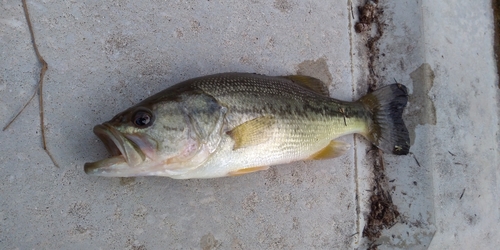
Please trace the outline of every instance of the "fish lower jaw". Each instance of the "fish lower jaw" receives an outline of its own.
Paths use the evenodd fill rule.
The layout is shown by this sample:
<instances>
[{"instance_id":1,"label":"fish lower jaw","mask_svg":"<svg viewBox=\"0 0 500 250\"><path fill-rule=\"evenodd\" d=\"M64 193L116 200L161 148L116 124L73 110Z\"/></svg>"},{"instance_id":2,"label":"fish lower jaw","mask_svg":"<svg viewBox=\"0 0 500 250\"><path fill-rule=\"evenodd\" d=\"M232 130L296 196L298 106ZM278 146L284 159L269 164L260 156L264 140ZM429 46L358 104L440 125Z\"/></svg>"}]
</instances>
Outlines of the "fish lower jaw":
<instances>
[{"instance_id":1,"label":"fish lower jaw","mask_svg":"<svg viewBox=\"0 0 500 250\"><path fill-rule=\"evenodd\" d=\"M133 166L129 165L123 155L119 155L94 162L85 163L84 168L85 173L92 176L109 177L127 177L150 176L162 176L177 179L185 179L180 176L182 176L189 173L191 169L177 168L172 169L172 166L169 166L162 161L147 159L140 164Z\"/></svg>"},{"instance_id":2,"label":"fish lower jaw","mask_svg":"<svg viewBox=\"0 0 500 250\"><path fill-rule=\"evenodd\" d=\"M130 168L123 155L118 155L112 157L101 160L94 162L89 163L85 163L84 168L85 173L90 175L101 176L117 176L120 172L121 169L128 169Z\"/></svg>"}]
</instances>

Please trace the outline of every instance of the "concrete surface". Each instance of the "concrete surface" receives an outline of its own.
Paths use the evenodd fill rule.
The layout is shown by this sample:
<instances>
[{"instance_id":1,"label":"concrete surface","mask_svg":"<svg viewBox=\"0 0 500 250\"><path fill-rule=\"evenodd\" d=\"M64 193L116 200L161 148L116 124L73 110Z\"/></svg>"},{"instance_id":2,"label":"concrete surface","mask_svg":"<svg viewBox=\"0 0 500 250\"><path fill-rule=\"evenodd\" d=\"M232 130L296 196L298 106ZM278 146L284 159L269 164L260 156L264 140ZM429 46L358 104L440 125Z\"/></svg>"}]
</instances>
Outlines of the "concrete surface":
<instances>
[{"instance_id":1,"label":"concrete surface","mask_svg":"<svg viewBox=\"0 0 500 250\"><path fill-rule=\"evenodd\" d=\"M28 1L40 51L49 65L45 81L45 109L48 146L61 167L56 169L41 147L37 101L33 101L8 131L0 132L0 249L366 249L370 243L361 236L368 210L369 189L373 183L370 159L365 156L369 146L365 140L350 135L342 139L356 146L348 154L330 161L296 163L236 178L179 181L165 178L100 178L85 176L82 163L106 157L105 148L92 133L92 127L146 97L184 79L217 72L240 71L274 75L301 73L318 77L328 83L332 97L351 101L366 92L367 66L366 35L354 33L353 26L357 19L356 7L364 1L147 1L37 1ZM381 85L397 81L408 86L413 94L405 116L414 137L411 154L405 157L385 155L386 171L394 203L401 212L400 223L385 231L377 242L380 249L473 249L494 249L500 242L499 183L499 92L492 46L492 15L489 1L408 1L382 2L384 33L380 41L377 64L374 69ZM0 10L0 120L2 126L19 110L34 90L39 71L20 2L4 1Z\"/></svg>"}]
</instances>

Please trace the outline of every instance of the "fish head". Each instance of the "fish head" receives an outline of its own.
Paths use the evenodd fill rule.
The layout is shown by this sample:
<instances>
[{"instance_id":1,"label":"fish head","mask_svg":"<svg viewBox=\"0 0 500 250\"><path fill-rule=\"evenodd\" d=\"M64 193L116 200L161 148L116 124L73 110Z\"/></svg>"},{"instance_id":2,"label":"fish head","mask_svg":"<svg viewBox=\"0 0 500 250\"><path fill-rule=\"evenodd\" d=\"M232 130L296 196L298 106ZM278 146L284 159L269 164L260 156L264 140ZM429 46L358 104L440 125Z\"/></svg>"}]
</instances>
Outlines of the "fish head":
<instances>
[{"instance_id":1,"label":"fish head","mask_svg":"<svg viewBox=\"0 0 500 250\"><path fill-rule=\"evenodd\" d=\"M175 178L202 165L212 154L216 149L220 141L224 119L225 109L219 106L214 107L213 101L203 96L195 100L191 95L187 100L180 98L174 100L158 101L152 99L146 100L117 115L109 121L94 127L94 133L105 145L112 157L95 162L85 164L84 171L90 175L113 177L151 176L166 176Z\"/></svg>"},{"instance_id":2,"label":"fish head","mask_svg":"<svg viewBox=\"0 0 500 250\"><path fill-rule=\"evenodd\" d=\"M94 127L93 132L104 144L111 157L106 159L91 163L86 163L84 169L86 173L92 175L116 177L134 176L141 175L149 166L157 160L159 139L155 130L159 126L155 125L157 116L156 108L152 107L139 106L135 106L125 111L120 113L109 121Z\"/></svg>"},{"instance_id":3,"label":"fish head","mask_svg":"<svg viewBox=\"0 0 500 250\"><path fill-rule=\"evenodd\" d=\"M199 148L198 138L191 136L188 125L182 115L177 112L177 108L165 103L150 105L143 105L139 104L117 115L109 121L94 127L93 132L104 144L111 157L103 160L85 164L84 171L90 175L113 177L124 177L154 175L169 175L171 169L182 168L183 161L174 159L180 159L178 155L187 154L186 149Z\"/></svg>"}]
</instances>

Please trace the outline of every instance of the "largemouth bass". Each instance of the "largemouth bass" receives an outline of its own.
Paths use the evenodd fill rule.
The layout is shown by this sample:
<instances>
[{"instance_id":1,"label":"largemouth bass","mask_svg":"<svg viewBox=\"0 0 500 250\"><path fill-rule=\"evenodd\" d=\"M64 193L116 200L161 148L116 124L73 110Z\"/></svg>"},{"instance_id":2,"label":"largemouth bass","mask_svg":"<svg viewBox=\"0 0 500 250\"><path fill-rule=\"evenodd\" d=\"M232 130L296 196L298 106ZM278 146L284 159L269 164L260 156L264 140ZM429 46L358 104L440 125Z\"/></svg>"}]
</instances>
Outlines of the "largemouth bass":
<instances>
[{"instance_id":1,"label":"largemouth bass","mask_svg":"<svg viewBox=\"0 0 500 250\"><path fill-rule=\"evenodd\" d=\"M210 178L239 175L267 169L269 166L303 160L315 160L332 158L343 154L351 147L347 144L333 139L356 132L384 151L402 155L409 153L410 143L408 131L402 119L403 110L407 103L408 97L406 86L394 84L383 87L354 102L339 101L328 97L328 90L320 80L311 77L294 75L274 77L247 73L224 73L191 79L173 86L150 97L117 115L109 121L94 127L94 132L106 146L112 157L92 163L86 163L84 169L86 174L113 177L148 176L165 176L177 179Z\"/></svg>"}]
</instances>

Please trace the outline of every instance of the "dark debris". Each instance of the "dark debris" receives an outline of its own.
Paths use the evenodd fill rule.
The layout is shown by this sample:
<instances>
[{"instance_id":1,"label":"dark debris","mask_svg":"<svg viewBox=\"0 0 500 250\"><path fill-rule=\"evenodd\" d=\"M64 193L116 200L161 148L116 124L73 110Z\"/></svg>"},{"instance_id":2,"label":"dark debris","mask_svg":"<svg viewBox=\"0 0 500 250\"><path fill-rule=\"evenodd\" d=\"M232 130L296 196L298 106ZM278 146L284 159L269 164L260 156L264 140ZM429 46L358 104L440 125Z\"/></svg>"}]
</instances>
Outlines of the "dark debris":
<instances>
[{"instance_id":1,"label":"dark debris","mask_svg":"<svg viewBox=\"0 0 500 250\"><path fill-rule=\"evenodd\" d=\"M374 173L376 186L370 199L370 212L367 218L367 222L363 231L363 237L367 237L370 241L374 241L381 236L381 231L384 229L390 228L398 222L399 213L396 205L393 204L391 194L382 187L387 185L387 181L384 172L384 167L382 153L380 150L373 150L374 154Z\"/></svg>"}]
</instances>

